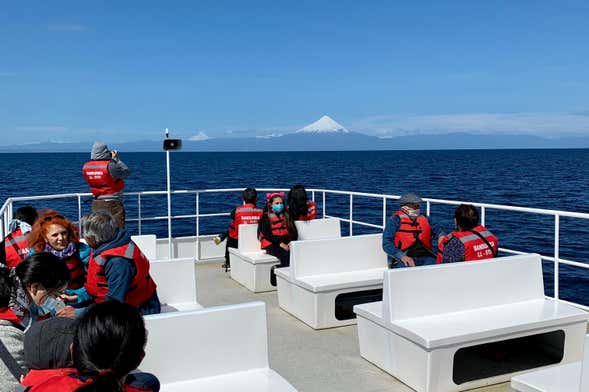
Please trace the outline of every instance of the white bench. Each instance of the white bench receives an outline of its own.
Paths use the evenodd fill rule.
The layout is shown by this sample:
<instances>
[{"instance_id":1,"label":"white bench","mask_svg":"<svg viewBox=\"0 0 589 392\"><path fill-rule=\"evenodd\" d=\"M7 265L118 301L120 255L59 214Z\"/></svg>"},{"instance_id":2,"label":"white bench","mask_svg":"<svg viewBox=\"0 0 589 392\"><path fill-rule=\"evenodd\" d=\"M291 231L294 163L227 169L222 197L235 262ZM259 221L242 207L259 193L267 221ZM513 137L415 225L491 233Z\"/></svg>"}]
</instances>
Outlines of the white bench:
<instances>
[{"instance_id":1,"label":"white bench","mask_svg":"<svg viewBox=\"0 0 589 392\"><path fill-rule=\"evenodd\" d=\"M279 306L313 328L317 329L334 327L352 324L356 322L352 309L353 305L381 299L383 275L387 267L387 256L381 249L382 234L374 234L318 240L295 241L291 243L290 267L276 269Z\"/></svg>"},{"instance_id":2,"label":"white bench","mask_svg":"<svg viewBox=\"0 0 589 392\"><path fill-rule=\"evenodd\" d=\"M575 362L563 365L554 366L513 377L511 381L511 387L517 391L524 392L585 392L589 391L589 334L585 339L584 358L582 362Z\"/></svg>"},{"instance_id":3,"label":"white bench","mask_svg":"<svg viewBox=\"0 0 589 392\"><path fill-rule=\"evenodd\" d=\"M545 298L544 293L541 259L539 255L531 254L476 262L391 270L385 273L383 301L355 306L354 310L358 316L358 332L361 355L368 360L419 392L441 392L460 391L509 380L513 374L550 363L570 363L581 359L588 316L586 312L556 300Z\"/></svg>"},{"instance_id":4,"label":"white bench","mask_svg":"<svg viewBox=\"0 0 589 392\"><path fill-rule=\"evenodd\" d=\"M163 312L180 311L198 309L202 308L197 299L197 295L195 269L194 260L190 258L188 259L158 260L150 263L150 273L157 285L157 291Z\"/></svg>"},{"instance_id":5,"label":"white bench","mask_svg":"<svg viewBox=\"0 0 589 392\"><path fill-rule=\"evenodd\" d=\"M199 262L219 261L224 259L224 246L215 244L213 240L215 235L204 235L198 237L194 236L180 237L176 237L172 238L172 259L179 258L191 258ZM154 235L137 235L131 237L135 243L137 243L142 251L151 261L158 260L169 259L169 246L167 238L158 238Z\"/></svg>"},{"instance_id":6,"label":"white bench","mask_svg":"<svg viewBox=\"0 0 589 392\"><path fill-rule=\"evenodd\" d=\"M272 291L276 290L276 286L271 285L270 280L270 271L273 265L280 263L276 257L267 254L260 247L260 243L257 236L257 224L249 225L241 224L238 229L239 231L239 237L238 248L229 248L231 271L231 278L235 280L253 292L259 292ZM299 236L299 240L308 239L336 238L341 236L340 220L335 218L329 219L320 219L308 221L300 221L295 222Z\"/></svg>"},{"instance_id":7,"label":"white bench","mask_svg":"<svg viewBox=\"0 0 589 392\"><path fill-rule=\"evenodd\" d=\"M231 392L292 392L297 391L287 381L269 367L266 310L264 302L253 302L236 305L211 307L199 310L146 316L145 320L148 337L145 357L139 370L154 373L161 382L161 392L191 392L196 391L207 392L218 391Z\"/></svg>"}]
</instances>

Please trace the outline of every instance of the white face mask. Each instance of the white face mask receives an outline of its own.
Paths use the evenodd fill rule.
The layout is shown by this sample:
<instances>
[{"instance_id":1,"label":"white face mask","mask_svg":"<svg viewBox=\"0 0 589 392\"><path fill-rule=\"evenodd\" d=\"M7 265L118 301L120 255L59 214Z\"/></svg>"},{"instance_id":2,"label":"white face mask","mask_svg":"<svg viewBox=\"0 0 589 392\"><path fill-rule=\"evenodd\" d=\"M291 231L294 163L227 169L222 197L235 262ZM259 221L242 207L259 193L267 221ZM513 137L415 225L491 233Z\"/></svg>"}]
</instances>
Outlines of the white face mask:
<instances>
[{"instance_id":1,"label":"white face mask","mask_svg":"<svg viewBox=\"0 0 589 392\"><path fill-rule=\"evenodd\" d=\"M413 209L406 207L402 207L403 210L409 217L414 218L418 217L420 214L420 209Z\"/></svg>"}]
</instances>

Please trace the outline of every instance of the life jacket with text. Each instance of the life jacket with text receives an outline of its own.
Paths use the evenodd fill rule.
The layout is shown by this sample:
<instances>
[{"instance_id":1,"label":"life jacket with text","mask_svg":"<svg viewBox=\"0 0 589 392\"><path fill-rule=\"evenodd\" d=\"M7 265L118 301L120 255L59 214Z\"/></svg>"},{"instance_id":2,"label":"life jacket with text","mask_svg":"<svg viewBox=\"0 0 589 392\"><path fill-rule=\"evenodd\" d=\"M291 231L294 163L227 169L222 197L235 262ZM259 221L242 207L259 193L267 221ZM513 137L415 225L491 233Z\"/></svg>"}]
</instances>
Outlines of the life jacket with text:
<instances>
[{"instance_id":1,"label":"life jacket with text","mask_svg":"<svg viewBox=\"0 0 589 392\"><path fill-rule=\"evenodd\" d=\"M89 186L94 198L105 195L112 195L121 192L124 187L124 180L120 178L116 178L112 177L108 170L108 165L111 160L93 160L85 163L82 169L83 174Z\"/></svg>"},{"instance_id":2,"label":"life jacket with text","mask_svg":"<svg viewBox=\"0 0 589 392\"><path fill-rule=\"evenodd\" d=\"M81 260L78 249L73 255L63 260L69 270L70 274L70 279L67 287L70 289L78 289L84 286L86 279L86 272L84 264Z\"/></svg>"},{"instance_id":3,"label":"life jacket with text","mask_svg":"<svg viewBox=\"0 0 589 392\"><path fill-rule=\"evenodd\" d=\"M307 214L298 218L298 220L305 221L312 220L317 218L316 203L311 200L307 202Z\"/></svg>"},{"instance_id":4,"label":"life jacket with text","mask_svg":"<svg viewBox=\"0 0 589 392\"><path fill-rule=\"evenodd\" d=\"M425 216L421 215L414 219L413 219L403 211L399 210L393 215L399 217L400 221L399 229L397 231L394 236L393 242L396 247L403 251L407 251L407 256L422 256L431 255L432 246L431 243L431 228L428 220ZM411 250L418 247L424 248L422 254L412 254Z\"/></svg>"},{"instance_id":5,"label":"life jacket with text","mask_svg":"<svg viewBox=\"0 0 589 392\"><path fill-rule=\"evenodd\" d=\"M5 251L6 259L6 263L7 267L12 268L16 267L27 255L29 251L27 240L27 235L22 233L20 227L15 230L7 235L4 240Z\"/></svg>"},{"instance_id":6,"label":"life jacket with text","mask_svg":"<svg viewBox=\"0 0 589 392\"><path fill-rule=\"evenodd\" d=\"M258 208L253 204L249 203L236 207L235 212L234 218L230 225L228 235L234 239L238 239L238 229L240 224L257 224L264 210Z\"/></svg>"},{"instance_id":7,"label":"life jacket with text","mask_svg":"<svg viewBox=\"0 0 589 392\"><path fill-rule=\"evenodd\" d=\"M88 385L94 382L93 377L79 376L74 369L74 371L64 375L57 375L46 380L45 381L28 388L24 391L31 392L53 392L57 391L62 392L73 392L84 386ZM128 385L124 385L123 388L125 392L151 392L151 389L146 389L134 387Z\"/></svg>"},{"instance_id":8,"label":"life jacket with text","mask_svg":"<svg viewBox=\"0 0 589 392\"><path fill-rule=\"evenodd\" d=\"M268 215L272 234L276 237L289 238L289 233L286 221L285 215L283 214L278 215L274 213L269 213ZM268 247L272 244L269 240L264 237L262 233L260 233L261 248L264 249Z\"/></svg>"},{"instance_id":9,"label":"life jacket with text","mask_svg":"<svg viewBox=\"0 0 589 392\"><path fill-rule=\"evenodd\" d=\"M464 247L464 254L463 261L476 261L496 257L498 249L498 238L494 235L483 226L479 225L471 230L461 231L456 231L451 233L439 244L438 249L437 262L438 264L442 263L443 257L443 250L447 243L454 237L459 239L462 243Z\"/></svg>"},{"instance_id":10,"label":"life jacket with text","mask_svg":"<svg viewBox=\"0 0 589 392\"><path fill-rule=\"evenodd\" d=\"M133 262L136 270L136 273L131 282L125 298L125 302L133 306L138 307L147 301L153 294L156 289L156 285L149 273L149 261L134 242L131 241L127 244L102 251L99 255L91 254L89 262L87 279L85 287L87 291L94 299L97 304L106 301L106 296L108 292L108 283L105 272L106 265L111 257L122 257Z\"/></svg>"}]
</instances>

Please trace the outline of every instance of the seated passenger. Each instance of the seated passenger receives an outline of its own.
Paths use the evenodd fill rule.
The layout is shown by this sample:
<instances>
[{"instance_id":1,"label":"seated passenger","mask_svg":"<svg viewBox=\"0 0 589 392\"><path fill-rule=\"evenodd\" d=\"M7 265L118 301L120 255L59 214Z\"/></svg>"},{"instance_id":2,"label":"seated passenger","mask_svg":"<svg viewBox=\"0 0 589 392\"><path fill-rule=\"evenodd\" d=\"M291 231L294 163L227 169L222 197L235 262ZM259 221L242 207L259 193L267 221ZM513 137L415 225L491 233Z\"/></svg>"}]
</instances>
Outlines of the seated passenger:
<instances>
[{"instance_id":1,"label":"seated passenger","mask_svg":"<svg viewBox=\"0 0 589 392\"><path fill-rule=\"evenodd\" d=\"M214 240L217 245L227 238L224 267L226 271L230 266L230 261L228 248L238 248L238 229L240 224L257 224L262 214L262 209L256 207L257 199L257 192L255 188L247 188L242 192L243 204L234 208L230 213L231 219L228 231L215 238Z\"/></svg>"},{"instance_id":2,"label":"seated passenger","mask_svg":"<svg viewBox=\"0 0 589 392\"><path fill-rule=\"evenodd\" d=\"M284 193L280 192L278 193L271 193L267 194L267 203L258 225L258 237L261 242L261 248L265 250L269 254L276 257L280 260L280 267L288 266L290 261L290 242L297 239L297 232L294 223L290 218L288 213L284 209L283 199Z\"/></svg>"},{"instance_id":3,"label":"seated passenger","mask_svg":"<svg viewBox=\"0 0 589 392\"><path fill-rule=\"evenodd\" d=\"M301 220L304 221L316 219L317 216L316 205L314 201L308 199L306 191L303 185L298 184L293 186L290 190L287 197L288 213L293 221Z\"/></svg>"},{"instance_id":4,"label":"seated passenger","mask_svg":"<svg viewBox=\"0 0 589 392\"><path fill-rule=\"evenodd\" d=\"M17 209L14 218L10 223L9 227L10 233L5 237L3 242L0 246L0 264L4 264L10 268L14 268L28 255L29 247L26 236L31 230L34 223L37 218L37 212L32 206L25 206Z\"/></svg>"},{"instance_id":5,"label":"seated passenger","mask_svg":"<svg viewBox=\"0 0 589 392\"><path fill-rule=\"evenodd\" d=\"M44 252L28 256L15 268L10 271L10 283L11 296L8 312L16 323L21 325L24 329L29 327L33 322L55 316L62 316L73 317L73 308L64 304L59 297L65 291L69 278L69 271L66 265L55 256L49 253Z\"/></svg>"},{"instance_id":6,"label":"seated passenger","mask_svg":"<svg viewBox=\"0 0 589 392\"><path fill-rule=\"evenodd\" d=\"M18 381L24 370L24 358L23 351L24 329L19 319L9 307L9 303L11 298L13 282L10 276L10 271L6 268L2 267L0 270L0 343L5 348L0 351L0 391L12 391L18 385Z\"/></svg>"},{"instance_id":7,"label":"seated passenger","mask_svg":"<svg viewBox=\"0 0 589 392\"><path fill-rule=\"evenodd\" d=\"M437 263L448 263L464 261L474 261L496 257L498 249L498 238L494 235L483 226L479 224L479 215L477 210L473 205L465 204L461 204L456 208L454 216L455 223L458 230L447 235L439 245L439 250L437 258Z\"/></svg>"},{"instance_id":8,"label":"seated passenger","mask_svg":"<svg viewBox=\"0 0 589 392\"><path fill-rule=\"evenodd\" d=\"M68 289L77 289L84 286L86 275L86 265L90 253L90 249L86 244L79 242L79 234L78 227L54 210L49 210L42 213L35 222L28 237L28 242L31 249L29 254L44 252L52 253L66 264L70 272L70 280L68 284Z\"/></svg>"},{"instance_id":9,"label":"seated passenger","mask_svg":"<svg viewBox=\"0 0 589 392\"><path fill-rule=\"evenodd\" d=\"M427 217L420 213L420 204L423 200L414 194L411 193L402 195L399 201L400 209L393 214L386 224L382 239L382 245L384 252L389 256L389 268L398 268L419 266L436 264L435 254L432 249L432 242L440 235L439 230L432 228Z\"/></svg>"},{"instance_id":10,"label":"seated passenger","mask_svg":"<svg viewBox=\"0 0 589 392\"><path fill-rule=\"evenodd\" d=\"M109 300L115 300L133 305L144 315L160 313L160 304L157 294L156 285L149 273L150 266L149 261L143 254L125 229L119 229L109 212L103 210L94 212L87 216L83 221L84 237L88 244L93 250L88 265L88 274L85 289L97 304Z\"/></svg>"},{"instance_id":11,"label":"seated passenger","mask_svg":"<svg viewBox=\"0 0 589 392\"><path fill-rule=\"evenodd\" d=\"M144 322L142 317L133 306L115 301L108 301L90 307L79 320L71 347L73 367L72 371L57 375L26 389L26 391L37 392L52 391L71 392L75 391L80 392L116 391L135 392L159 391L159 383L155 376L145 373L130 373L139 366L145 354L144 349L147 338Z\"/></svg>"}]
</instances>

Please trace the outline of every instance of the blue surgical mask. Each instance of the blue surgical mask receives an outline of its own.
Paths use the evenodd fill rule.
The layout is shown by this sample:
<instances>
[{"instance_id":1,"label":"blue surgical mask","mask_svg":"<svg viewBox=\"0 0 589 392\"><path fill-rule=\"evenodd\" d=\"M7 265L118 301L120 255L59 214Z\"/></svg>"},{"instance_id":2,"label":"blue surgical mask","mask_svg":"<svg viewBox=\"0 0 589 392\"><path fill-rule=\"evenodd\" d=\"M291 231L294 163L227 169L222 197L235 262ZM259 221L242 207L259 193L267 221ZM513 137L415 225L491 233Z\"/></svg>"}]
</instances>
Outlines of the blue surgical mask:
<instances>
[{"instance_id":1,"label":"blue surgical mask","mask_svg":"<svg viewBox=\"0 0 589 392\"><path fill-rule=\"evenodd\" d=\"M275 204L273 205L272 206L272 211L276 213L281 213L283 210L283 204Z\"/></svg>"},{"instance_id":2,"label":"blue surgical mask","mask_svg":"<svg viewBox=\"0 0 589 392\"><path fill-rule=\"evenodd\" d=\"M41 315L47 314L51 314L53 318L56 314L58 312L65 307L65 306L64 302L59 299L51 296L47 298L43 304L37 306L41 311Z\"/></svg>"}]
</instances>

